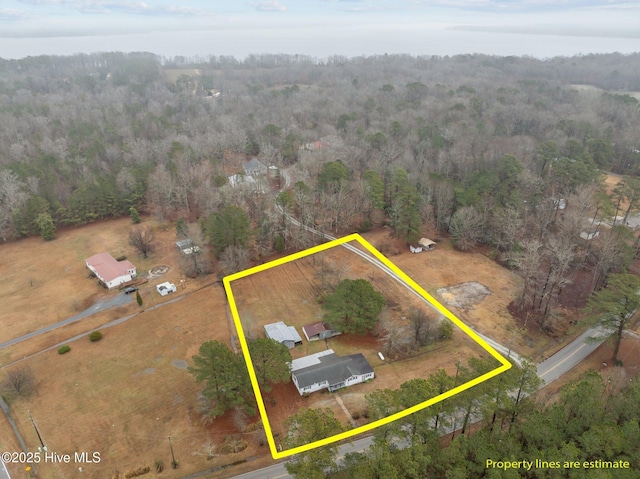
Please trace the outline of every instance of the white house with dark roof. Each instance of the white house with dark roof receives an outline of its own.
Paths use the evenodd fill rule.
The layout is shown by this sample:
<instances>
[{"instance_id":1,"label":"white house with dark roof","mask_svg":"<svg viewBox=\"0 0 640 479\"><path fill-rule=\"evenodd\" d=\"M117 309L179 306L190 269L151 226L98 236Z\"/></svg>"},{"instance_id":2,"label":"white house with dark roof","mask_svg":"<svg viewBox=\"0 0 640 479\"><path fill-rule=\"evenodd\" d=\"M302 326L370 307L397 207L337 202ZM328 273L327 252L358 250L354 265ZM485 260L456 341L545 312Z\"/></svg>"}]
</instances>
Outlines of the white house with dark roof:
<instances>
[{"instance_id":1,"label":"white house with dark roof","mask_svg":"<svg viewBox=\"0 0 640 479\"><path fill-rule=\"evenodd\" d=\"M367 381L374 378L374 371L362 353L342 357L337 356L333 350L329 349L318 353L293 360L291 364L292 379L300 395L308 394L323 389L333 391Z\"/></svg>"},{"instance_id":2,"label":"white house with dark roof","mask_svg":"<svg viewBox=\"0 0 640 479\"><path fill-rule=\"evenodd\" d=\"M267 337L273 339L278 342L286 345L289 349L293 349L297 345L302 345L302 339L296 330L294 326L287 326L284 322L280 321L280 322L268 324L264 326Z\"/></svg>"},{"instance_id":3,"label":"white house with dark roof","mask_svg":"<svg viewBox=\"0 0 640 479\"><path fill-rule=\"evenodd\" d=\"M136 268L129 260L118 261L108 253L101 253L92 256L86 260L86 265L107 288L112 289L133 280L136 276Z\"/></svg>"}]
</instances>

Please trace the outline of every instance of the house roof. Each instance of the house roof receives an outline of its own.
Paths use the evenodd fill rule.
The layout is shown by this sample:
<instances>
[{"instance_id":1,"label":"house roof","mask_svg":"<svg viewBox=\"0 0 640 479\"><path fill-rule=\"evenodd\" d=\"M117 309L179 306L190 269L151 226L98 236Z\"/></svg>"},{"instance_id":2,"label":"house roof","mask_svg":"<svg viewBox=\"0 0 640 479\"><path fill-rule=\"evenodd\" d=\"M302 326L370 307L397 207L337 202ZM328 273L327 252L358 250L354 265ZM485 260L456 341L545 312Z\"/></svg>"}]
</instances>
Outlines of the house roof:
<instances>
[{"instance_id":1,"label":"house roof","mask_svg":"<svg viewBox=\"0 0 640 479\"><path fill-rule=\"evenodd\" d=\"M190 239L185 239L176 242L176 246L181 249L187 248L191 248L193 245L193 241Z\"/></svg>"},{"instance_id":2,"label":"house roof","mask_svg":"<svg viewBox=\"0 0 640 479\"><path fill-rule=\"evenodd\" d=\"M342 357L338 356L331 350L326 350L323 355L316 354L311 357L299 358L303 360L309 358L309 361L300 362L296 363L297 359L292 362L292 373L296 378L298 387L302 388L327 381L329 386L335 385L345 381L353 376L373 373L373 369L361 352L353 355Z\"/></svg>"},{"instance_id":3,"label":"house roof","mask_svg":"<svg viewBox=\"0 0 640 479\"><path fill-rule=\"evenodd\" d=\"M92 256L86 260L86 264L92 267L104 282L109 282L121 276L129 275L129 270L135 270L136 268L129 260L118 261L108 253L101 253Z\"/></svg>"},{"instance_id":4,"label":"house roof","mask_svg":"<svg viewBox=\"0 0 640 479\"><path fill-rule=\"evenodd\" d=\"M429 247L436 244L434 241L424 237L420 239L419 244L426 247Z\"/></svg>"},{"instance_id":5,"label":"house roof","mask_svg":"<svg viewBox=\"0 0 640 479\"><path fill-rule=\"evenodd\" d=\"M244 183L249 184L255 184L256 180L249 174L245 175L239 174L235 174L233 175L228 177L230 184L233 186Z\"/></svg>"},{"instance_id":6,"label":"house roof","mask_svg":"<svg viewBox=\"0 0 640 479\"><path fill-rule=\"evenodd\" d=\"M302 328L308 338L319 334L325 331L331 331L331 327L327 323L323 322L317 322L312 324L304 325Z\"/></svg>"},{"instance_id":7,"label":"house roof","mask_svg":"<svg viewBox=\"0 0 640 479\"><path fill-rule=\"evenodd\" d=\"M264 327L267 337L271 338L281 343L288 341L292 341L295 343L302 342L302 339L293 326L286 326L284 322L280 321L282 322L273 323L265 325Z\"/></svg>"},{"instance_id":8,"label":"house roof","mask_svg":"<svg viewBox=\"0 0 640 479\"><path fill-rule=\"evenodd\" d=\"M250 161L243 164L243 169L248 176L252 174L257 173L265 174L267 171L267 167L255 157L250 160Z\"/></svg>"}]
</instances>

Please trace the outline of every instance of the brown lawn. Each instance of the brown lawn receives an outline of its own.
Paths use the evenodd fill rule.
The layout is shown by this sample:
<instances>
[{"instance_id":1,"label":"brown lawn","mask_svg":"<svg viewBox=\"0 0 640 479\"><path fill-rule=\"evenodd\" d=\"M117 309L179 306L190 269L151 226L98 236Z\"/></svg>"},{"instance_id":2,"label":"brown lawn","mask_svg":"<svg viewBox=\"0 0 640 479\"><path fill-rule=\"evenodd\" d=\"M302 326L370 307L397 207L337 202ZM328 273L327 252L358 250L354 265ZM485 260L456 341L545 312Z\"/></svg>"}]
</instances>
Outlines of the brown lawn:
<instances>
[{"instance_id":1,"label":"brown lawn","mask_svg":"<svg viewBox=\"0 0 640 479\"><path fill-rule=\"evenodd\" d=\"M4 341L73 315L99 300L119 294L102 289L87 277L84 258L105 250L116 256L124 254L143 272L156 265L170 265L169 273L141 287L143 308L134 303L89 317L76 323L0 351L0 367L32 367L38 382L38 396L12 402L12 411L30 449L40 444L27 415L30 409L49 448L60 453L101 452L101 464L84 466L83 477L105 478L162 460L166 469L159 477L175 478L249 459L248 463L211 473L206 477L228 477L272 462L266 446L260 447L260 431L240 435L250 445L245 451L209 460L195 453L210 439L220 445L226 435L235 435L241 428L230 415L204 426L196 407L199 388L184 368L204 340L216 339L230 344L225 294L212 276L203 280L188 280L176 296L160 297L155 291L155 284L167 280L180 284L179 254L174 245L175 231L146 220L156 231L157 251L145 261L126 243L131 221L126 218L59 232L57 240L46 243L36 237L0 246L0 271L3 283L0 296L4 308L0 318ZM365 394L380 387L395 388L412 377L425 377L440 367L454 374L455 363L483 353L480 349L459 332L451 342L438 343L433 350L407 360L382 362L377 355L379 347L376 337L360 338L346 335L329 340L329 345L340 355L362 350L376 371L376 380L334 394L317 393L302 399L291 384L264 395L272 425L277 432L284 419L303 406L330 407L345 425L348 419L335 399L339 396L351 414L363 412ZM469 325L499 340L511 337L503 329L512 327L506 306L518 289L518 278L480 254L454 252L443 242L432 252L415 255L404 252L390 259L430 293L441 287L474 280L489 287L493 293L469 311L453 311ZM299 326L321 318L322 311L317 302L323 275L318 273L321 256L293 262L288 269L277 268L244 279L233 284L243 322L250 335L263 335L263 323L280 320ZM324 260L324 281L364 277L387 297L386 317L390 323L403 328L408 307L421 305L420 301L376 268L341 247L327 251ZM92 344L85 337L70 343L71 352L63 356L45 349L100 328L111 320L138 313L126 322L103 330L103 340ZM77 477L76 465L40 465L41 478ZM0 421L0 440L3 450L16 449L14 436ZM293 354L308 355L324 348L324 342L305 342ZM389 241L385 229L364 236L371 241ZM168 435L181 468L171 471ZM151 307L182 295L183 299L155 310ZM517 352L526 352L526 347L518 342Z\"/></svg>"},{"instance_id":2,"label":"brown lawn","mask_svg":"<svg viewBox=\"0 0 640 479\"><path fill-rule=\"evenodd\" d=\"M15 400L12 410L19 427L30 447L37 447L38 440L29 421L27 411L31 411L43 438L51 450L72 454L76 451L101 452L101 464L85 466L85 477L99 478L108 477L116 470L125 473L140 466L153 465L156 460L163 460L168 470L171 461L167 437L171 436L176 456L181 465L179 472L165 471L161 477L178 477L219 464L230 462L228 456L214 461L192 454L210 439L221 444L225 436L237 432L232 421L223 419L208 427L200 423L201 416L197 411L197 395L200 388L185 369L201 343L214 339L230 344L226 315L214 313L224 311L226 299L221 286L215 285L190 294L177 302L152 311L144 312L127 322L105 331L103 339L95 344L83 339L70 343L72 350L63 357L52 351L35 356L27 362L36 374L39 394L27 400ZM40 465L40 478L61 478L55 467ZM246 436L252 446L243 455L256 454L257 442L251 434ZM68 477L75 477L75 466L60 465L60 470Z\"/></svg>"},{"instance_id":3,"label":"brown lawn","mask_svg":"<svg viewBox=\"0 0 640 479\"><path fill-rule=\"evenodd\" d=\"M393 242L403 253L388 258L438 301L446 305L444 300L436 292L439 288L448 287L471 281L475 281L489 288L492 292L479 303L465 310L452 307L447 308L470 327L508 347L512 347L518 354L535 357L541 354L543 350L549 346L549 339L540 332L533 330L522 336L516 330L517 324L507 309L508 305L518 293L521 286L521 280L516 273L507 270L485 255L472 252L460 252L453 249L448 241L444 240L438 243L435 250L416 254L410 253L405 245L389 237L388 230L381 229L362 235L374 245L384 242Z\"/></svg>"},{"instance_id":4,"label":"brown lawn","mask_svg":"<svg viewBox=\"0 0 640 479\"><path fill-rule=\"evenodd\" d=\"M171 281L177 285L184 284L185 291L195 290L203 285L199 280L188 280L181 284L180 254L175 245L175 229L162 227L149 219L142 224L155 229L156 251L146 260L128 243L128 233L133 226L127 217L58 232L55 241L45 242L39 238L27 238L16 242L0 245L0 302L3 306L0 316L0 327L3 332L0 342L10 340L73 316L90 307L98 301L110 299L121 293L116 290L109 291L98 285L96 279L88 277L89 270L85 266L85 259L95 253L108 252L115 257L125 255L137 268L139 277L144 277L153 266L164 265L171 267L164 276L152 280L140 288L145 307L171 300L170 296L163 298L155 290L155 285L164 281ZM36 348L20 349L18 355L4 351L0 352L0 364L5 364L15 358L24 356L56 343L57 339L90 330L108 321L115 314L107 313L100 319L83 320L86 326L67 327L68 333L61 335L48 334L39 339ZM116 318L140 310L132 296L133 303L117 312Z\"/></svg>"},{"instance_id":5,"label":"brown lawn","mask_svg":"<svg viewBox=\"0 0 640 479\"><path fill-rule=\"evenodd\" d=\"M393 361L388 358L383 362L377 355L383 346L375 334L364 336L344 334L325 341L307 342L302 333L302 326L322 319L323 310L316 299L322 294L322 281L336 283L343 279L367 278L387 300L386 321L387 327L409 329L406 318L411 307L421 307L434 319L440 315L423 304L421 300L377 268L347 249L337 245L337 247L263 271L235 281L231 284L244 330L250 338L264 335L263 325L276 321L284 321L287 325L295 327L303 339L303 345L291 350L292 357L297 358L329 348L341 356L362 352L376 372L376 378L371 382L350 387L335 394L316 392L302 399L292 383L263 394L266 409L276 440L285 433L282 425L286 418L303 407L329 407L346 426L350 420L336 399L336 395L345 398L344 404L352 415L364 411L366 394L381 388L396 389L404 382L417 377L425 378L441 367L454 375L457 361L466 364L471 357L486 357L487 353L457 328L453 341L437 343L413 358ZM357 424L362 424L365 419L360 419Z\"/></svg>"}]
</instances>

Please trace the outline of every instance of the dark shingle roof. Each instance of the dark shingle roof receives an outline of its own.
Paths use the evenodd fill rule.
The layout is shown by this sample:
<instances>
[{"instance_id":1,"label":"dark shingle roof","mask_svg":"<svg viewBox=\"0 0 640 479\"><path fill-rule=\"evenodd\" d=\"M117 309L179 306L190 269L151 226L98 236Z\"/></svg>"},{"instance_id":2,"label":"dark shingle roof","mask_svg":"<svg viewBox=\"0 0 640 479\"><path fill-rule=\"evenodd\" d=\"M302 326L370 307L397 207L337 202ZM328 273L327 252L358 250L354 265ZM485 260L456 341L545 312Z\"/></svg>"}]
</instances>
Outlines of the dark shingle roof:
<instances>
[{"instance_id":1,"label":"dark shingle roof","mask_svg":"<svg viewBox=\"0 0 640 479\"><path fill-rule=\"evenodd\" d=\"M353 376L373 373L373 370L361 352L350 356L340 357L334 353L317 358L320 364L315 364L292 372L296 377L300 389L317 383L321 383L327 381L329 386L341 383Z\"/></svg>"}]
</instances>

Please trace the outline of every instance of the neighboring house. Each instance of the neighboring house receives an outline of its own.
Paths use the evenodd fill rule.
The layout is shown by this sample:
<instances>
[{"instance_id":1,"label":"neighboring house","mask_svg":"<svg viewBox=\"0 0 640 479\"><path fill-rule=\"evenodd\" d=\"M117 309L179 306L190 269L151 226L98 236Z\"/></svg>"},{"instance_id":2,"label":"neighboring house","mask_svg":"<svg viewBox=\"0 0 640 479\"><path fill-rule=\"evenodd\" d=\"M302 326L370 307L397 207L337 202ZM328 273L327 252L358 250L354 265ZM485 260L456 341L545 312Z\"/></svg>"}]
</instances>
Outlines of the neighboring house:
<instances>
[{"instance_id":1,"label":"neighboring house","mask_svg":"<svg viewBox=\"0 0 640 479\"><path fill-rule=\"evenodd\" d=\"M92 256L86 260L86 265L107 288L112 289L133 280L136 276L136 267L127 260L118 261L108 253L101 253Z\"/></svg>"},{"instance_id":2,"label":"neighboring house","mask_svg":"<svg viewBox=\"0 0 640 479\"><path fill-rule=\"evenodd\" d=\"M419 245L410 245L410 252L413 253L420 253L423 251L423 247Z\"/></svg>"},{"instance_id":3,"label":"neighboring house","mask_svg":"<svg viewBox=\"0 0 640 479\"><path fill-rule=\"evenodd\" d=\"M278 342L286 345L289 349L293 349L297 345L302 345L302 339L293 326L286 326L284 322L279 322L265 325L264 327L267 337L273 339Z\"/></svg>"},{"instance_id":4,"label":"neighboring house","mask_svg":"<svg viewBox=\"0 0 640 479\"><path fill-rule=\"evenodd\" d=\"M588 241L598 237L599 235L599 231L594 231L596 232L589 233L585 232L581 232L579 236L583 239Z\"/></svg>"},{"instance_id":5,"label":"neighboring house","mask_svg":"<svg viewBox=\"0 0 640 479\"><path fill-rule=\"evenodd\" d=\"M323 144L322 141L314 141L316 142L307 143L299 147L299 150L315 151L323 148Z\"/></svg>"},{"instance_id":6,"label":"neighboring house","mask_svg":"<svg viewBox=\"0 0 640 479\"><path fill-rule=\"evenodd\" d=\"M169 295L167 294L178 291L175 285L175 284L169 282L165 282L160 284L156 285L157 292L163 296Z\"/></svg>"},{"instance_id":7,"label":"neighboring house","mask_svg":"<svg viewBox=\"0 0 640 479\"><path fill-rule=\"evenodd\" d=\"M363 354L359 353L344 357L337 356L332 349L312 355L293 360L291 365L292 379L300 395L308 394L323 389L333 391L375 378L373 369L367 361Z\"/></svg>"},{"instance_id":8,"label":"neighboring house","mask_svg":"<svg viewBox=\"0 0 640 479\"><path fill-rule=\"evenodd\" d=\"M254 176L254 177L266 175L268 170L267 166L254 157L250 161L243 164L243 170L247 176Z\"/></svg>"},{"instance_id":9,"label":"neighboring house","mask_svg":"<svg viewBox=\"0 0 640 479\"><path fill-rule=\"evenodd\" d=\"M327 339L334 336L340 335L342 333L339 331L333 330L327 323L323 322L317 322L312 324L304 325L302 328L304 334L308 341L313 341L323 339Z\"/></svg>"},{"instance_id":10,"label":"neighboring house","mask_svg":"<svg viewBox=\"0 0 640 479\"><path fill-rule=\"evenodd\" d=\"M181 252L186 255L193 254L191 253L196 253L201 249L196 245L194 245L192 240L190 239L187 239L176 242L176 245Z\"/></svg>"},{"instance_id":11,"label":"neighboring house","mask_svg":"<svg viewBox=\"0 0 640 479\"><path fill-rule=\"evenodd\" d=\"M253 177L249 175L239 174L233 175L228 177L230 185L234 188L237 186L247 186L253 189L257 189L257 185L256 181Z\"/></svg>"},{"instance_id":12,"label":"neighboring house","mask_svg":"<svg viewBox=\"0 0 640 479\"><path fill-rule=\"evenodd\" d=\"M435 249L437 243L427 238L422 237L424 238L421 238L418 244L418 246L422 246L424 251L425 250L427 251Z\"/></svg>"}]
</instances>

